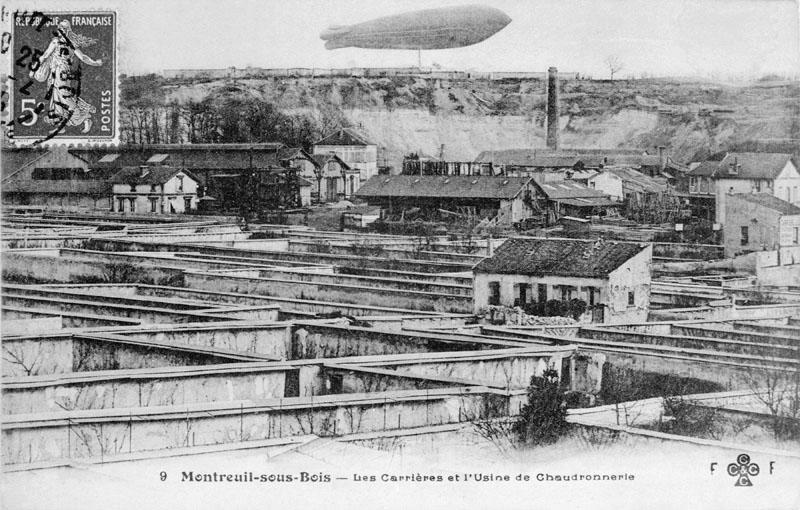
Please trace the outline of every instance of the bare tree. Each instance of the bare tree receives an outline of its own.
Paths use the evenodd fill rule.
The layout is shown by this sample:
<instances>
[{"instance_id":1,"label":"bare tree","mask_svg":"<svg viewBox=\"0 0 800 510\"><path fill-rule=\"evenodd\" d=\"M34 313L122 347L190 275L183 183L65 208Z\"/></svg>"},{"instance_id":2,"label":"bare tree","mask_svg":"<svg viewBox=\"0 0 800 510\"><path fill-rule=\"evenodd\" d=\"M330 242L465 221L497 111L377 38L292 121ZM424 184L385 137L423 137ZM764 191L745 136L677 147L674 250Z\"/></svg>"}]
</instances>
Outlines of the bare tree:
<instances>
[{"instance_id":1,"label":"bare tree","mask_svg":"<svg viewBox=\"0 0 800 510\"><path fill-rule=\"evenodd\" d=\"M605 59L604 63L608 66L610 73L610 79L613 80L616 73L624 69L624 65L620 59L618 55L610 55Z\"/></svg>"}]
</instances>

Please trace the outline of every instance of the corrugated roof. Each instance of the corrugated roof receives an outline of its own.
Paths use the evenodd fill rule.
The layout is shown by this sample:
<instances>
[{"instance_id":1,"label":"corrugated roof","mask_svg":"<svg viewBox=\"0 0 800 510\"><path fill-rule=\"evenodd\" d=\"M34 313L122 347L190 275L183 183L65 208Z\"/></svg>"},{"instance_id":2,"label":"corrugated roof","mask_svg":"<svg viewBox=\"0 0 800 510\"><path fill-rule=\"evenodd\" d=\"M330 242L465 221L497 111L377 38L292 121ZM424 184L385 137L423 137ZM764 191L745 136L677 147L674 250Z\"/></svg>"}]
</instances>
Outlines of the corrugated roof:
<instances>
[{"instance_id":1,"label":"corrugated roof","mask_svg":"<svg viewBox=\"0 0 800 510\"><path fill-rule=\"evenodd\" d=\"M762 206L776 211L784 215L793 215L800 214L800 207L772 195L765 193L753 193L743 194L734 194L733 196L754 204Z\"/></svg>"},{"instance_id":2,"label":"corrugated roof","mask_svg":"<svg viewBox=\"0 0 800 510\"><path fill-rule=\"evenodd\" d=\"M577 207L598 207L621 206L621 203L607 198L590 197L588 198L576 198L559 200L559 203Z\"/></svg>"},{"instance_id":3,"label":"corrugated roof","mask_svg":"<svg viewBox=\"0 0 800 510\"><path fill-rule=\"evenodd\" d=\"M475 162L490 163L501 165L550 168L555 167L565 168L572 167L581 161L585 167L595 168L602 165L615 164L637 166L656 166L660 164L660 156L647 154L642 151L627 149L595 149L564 149L560 150L544 149L507 149L483 151L475 158Z\"/></svg>"},{"instance_id":4,"label":"corrugated roof","mask_svg":"<svg viewBox=\"0 0 800 510\"><path fill-rule=\"evenodd\" d=\"M0 153L2 156L0 168L2 168L2 179L9 177L34 161L48 154L48 150L43 148L9 148L3 147Z\"/></svg>"},{"instance_id":5,"label":"corrugated roof","mask_svg":"<svg viewBox=\"0 0 800 510\"><path fill-rule=\"evenodd\" d=\"M623 192L663 193L667 191L668 187L665 182L653 178L631 168L619 167L610 167L605 170L618 176L623 182Z\"/></svg>"},{"instance_id":6,"label":"corrugated roof","mask_svg":"<svg viewBox=\"0 0 800 510\"><path fill-rule=\"evenodd\" d=\"M155 155L160 154L169 155L170 165L197 170L224 170L250 168L260 168L279 165L279 149L283 148L282 144L159 144L157 145L123 145L107 149L99 147L71 148L71 152L88 161L91 166L105 166L121 168L143 164ZM119 156L110 161L104 157L114 153Z\"/></svg>"},{"instance_id":7,"label":"corrugated roof","mask_svg":"<svg viewBox=\"0 0 800 510\"><path fill-rule=\"evenodd\" d=\"M560 200L572 198L607 198L607 195L597 190L589 188L581 183L567 180L541 184L537 184L544 195L550 200Z\"/></svg>"},{"instance_id":8,"label":"corrugated roof","mask_svg":"<svg viewBox=\"0 0 800 510\"><path fill-rule=\"evenodd\" d=\"M737 153L729 153L721 160L706 160L687 174L691 176L709 176L715 178L742 179L773 179L777 177L791 159L791 154L785 153L777 153L739 152Z\"/></svg>"},{"instance_id":9,"label":"corrugated roof","mask_svg":"<svg viewBox=\"0 0 800 510\"><path fill-rule=\"evenodd\" d=\"M488 151L481 152L475 160L476 162L491 163L499 165L533 167L552 168L570 168L576 165L579 161L583 162L585 166L598 166L604 162L604 157L601 155L589 155L585 156L572 154L562 154L530 149L508 149L510 150Z\"/></svg>"},{"instance_id":10,"label":"corrugated roof","mask_svg":"<svg viewBox=\"0 0 800 510\"><path fill-rule=\"evenodd\" d=\"M103 156L98 160L98 163L112 163L116 161L119 157L121 155L117 154L107 154Z\"/></svg>"},{"instance_id":11,"label":"corrugated roof","mask_svg":"<svg viewBox=\"0 0 800 510\"><path fill-rule=\"evenodd\" d=\"M395 176L376 176L371 178L361 186L356 195L363 197L413 197L436 198L472 198L511 199L518 195L532 179L531 177L471 176L419 176L397 175Z\"/></svg>"},{"instance_id":12,"label":"corrugated roof","mask_svg":"<svg viewBox=\"0 0 800 510\"><path fill-rule=\"evenodd\" d=\"M626 242L559 239L510 238L496 250L494 256L485 259L475 266L474 272L500 274L522 274L536 276L554 276L602 278L645 249L645 245Z\"/></svg>"},{"instance_id":13,"label":"corrugated roof","mask_svg":"<svg viewBox=\"0 0 800 510\"><path fill-rule=\"evenodd\" d=\"M109 181L105 179L92 180L82 179L46 180L20 179L2 183L2 189L3 193L35 193L58 194L84 194L102 196L110 194L111 190L111 185Z\"/></svg>"},{"instance_id":14,"label":"corrugated roof","mask_svg":"<svg viewBox=\"0 0 800 510\"><path fill-rule=\"evenodd\" d=\"M169 154L157 153L158 154L153 154L147 161L147 163L151 164L162 163L170 157Z\"/></svg>"},{"instance_id":15,"label":"corrugated roof","mask_svg":"<svg viewBox=\"0 0 800 510\"><path fill-rule=\"evenodd\" d=\"M331 134L317 142L313 145L326 145L349 146L360 146L375 145L364 136L351 128L343 128Z\"/></svg>"}]
</instances>

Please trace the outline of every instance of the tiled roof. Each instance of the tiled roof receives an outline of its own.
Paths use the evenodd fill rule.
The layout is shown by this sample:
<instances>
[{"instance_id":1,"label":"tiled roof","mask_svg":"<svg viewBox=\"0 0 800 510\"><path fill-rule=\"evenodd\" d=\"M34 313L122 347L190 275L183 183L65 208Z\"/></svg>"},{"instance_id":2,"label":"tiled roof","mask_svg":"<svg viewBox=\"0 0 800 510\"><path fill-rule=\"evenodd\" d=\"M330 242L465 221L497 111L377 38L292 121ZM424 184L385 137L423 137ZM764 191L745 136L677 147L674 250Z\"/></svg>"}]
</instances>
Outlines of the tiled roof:
<instances>
[{"instance_id":1,"label":"tiled roof","mask_svg":"<svg viewBox=\"0 0 800 510\"><path fill-rule=\"evenodd\" d=\"M343 128L331 134L314 144L315 145L357 146L375 145L355 130L351 128Z\"/></svg>"},{"instance_id":2,"label":"tiled roof","mask_svg":"<svg viewBox=\"0 0 800 510\"><path fill-rule=\"evenodd\" d=\"M598 278L603 278L642 251L646 247L637 243L610 241L528 238L510 238L496 250L493 256L485 259L475 266L474 272L498 274L522 274L536 276L556 276Z\"/></svg>"},{"instance_id":3,"label":"tiled roof","mask_svg":"<svg viewBox=\"0 0 800 510\"><path fill-rule=\"evenodd\" d=\"M741 179L773 179L777 177L791 159L791 154L785 153L773 153L742 152L738 153L728 153L721 161L708 159L687 174L691 176L708 176L716 178ZM732 171L735 166L738 171Z\"/></svg>"},{"instance_id":4,"label":"tiled roof","mask_svg":"<svg viewBox=\"0 0 800 510\"><path fill-rule=\"evenodd\" d=\"M776 211L784 215L793 215L800 214L800 207L772 195L765 193L743 193L739 194L734 194L733 196L751 203L759 205Z\"/></svg>"},{"instance_id":5,"label":"tiled roof","mask_svg":"<svg viewBox=\"0 0 800 510\"><path fill-rule=\"evenodd\" d=\"M142 176L142 170L138 167L126 167L114 175L110 181L114 184L162 184L168 181L175 175L182 172L199 183L198 179L189 172L179 168L164 166L147 167L147 173Z\"/></svg>"},{"instance_id":6,"label":"tiled roof","mask_svg":"<svg viewBox=\"0 0 800 510\"><path fill-rule=\"evenodd\" d=\"M578 182L566 180L564 181L536 184L548 200L558 200L572 198L607 198L607 195L597 190L588 187Z\"/></svg>"},{"instance_id":7,"label":"tiled roof","mask_svg":"<svg viewBox=\"0 0 800 510\"><path fill-rule=\"evenodd\" d=\"M396 175L394 176L376 176L371 178L360 187L356 195L363 197L402 197L441 198L470 198L511 199L518 195L533 178L529 177L471 176L420 176Z\"/></svg>"}]
</instances>

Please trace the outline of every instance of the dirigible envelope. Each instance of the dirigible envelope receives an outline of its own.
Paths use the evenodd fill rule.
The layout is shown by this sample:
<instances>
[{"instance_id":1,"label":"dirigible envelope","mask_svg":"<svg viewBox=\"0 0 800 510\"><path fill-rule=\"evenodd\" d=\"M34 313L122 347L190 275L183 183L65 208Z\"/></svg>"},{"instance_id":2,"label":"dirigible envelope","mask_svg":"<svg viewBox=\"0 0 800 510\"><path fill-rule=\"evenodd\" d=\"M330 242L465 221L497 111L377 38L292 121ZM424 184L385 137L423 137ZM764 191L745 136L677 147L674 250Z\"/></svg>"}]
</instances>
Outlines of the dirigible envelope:
<instances>
[{"instance_id":1,"label":"dirigible envelope","mask_svg":"<svg viewBox=\"0 0 800 510\"><path fill-rule=\"evenodd\" d=\"M497 8L477 5L462 6L422 10L379 18L369 21L347 26L333 26L321 33L320 38L326 41L325 48L330 49L353 47L375 49L420 49L425 50L455 48L472 45L487 39L498 32L511 22L511 18Z\"/></svg>"}]
</instances>

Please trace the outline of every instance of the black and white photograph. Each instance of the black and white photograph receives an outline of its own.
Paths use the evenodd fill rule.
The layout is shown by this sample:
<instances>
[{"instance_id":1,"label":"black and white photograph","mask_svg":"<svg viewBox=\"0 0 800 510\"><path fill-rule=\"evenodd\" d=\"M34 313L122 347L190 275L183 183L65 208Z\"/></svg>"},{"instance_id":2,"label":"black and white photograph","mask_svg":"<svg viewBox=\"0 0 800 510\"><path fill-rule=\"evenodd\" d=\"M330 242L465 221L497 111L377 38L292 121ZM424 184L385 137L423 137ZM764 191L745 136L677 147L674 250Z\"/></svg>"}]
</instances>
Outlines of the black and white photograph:
<instances>
[{"instance_id":1,"label":"black and white photograph","mask_svg":"<svg viewBox=\"0 0 800 510\"><path fill-rule=\"evenodd\" d=\"M278 509L602 509L795 510L800 508L800 0L0 0L0 352L0 508L5 510Z\"/></svg>"}]
</instances>

